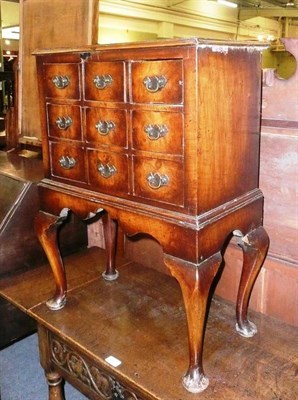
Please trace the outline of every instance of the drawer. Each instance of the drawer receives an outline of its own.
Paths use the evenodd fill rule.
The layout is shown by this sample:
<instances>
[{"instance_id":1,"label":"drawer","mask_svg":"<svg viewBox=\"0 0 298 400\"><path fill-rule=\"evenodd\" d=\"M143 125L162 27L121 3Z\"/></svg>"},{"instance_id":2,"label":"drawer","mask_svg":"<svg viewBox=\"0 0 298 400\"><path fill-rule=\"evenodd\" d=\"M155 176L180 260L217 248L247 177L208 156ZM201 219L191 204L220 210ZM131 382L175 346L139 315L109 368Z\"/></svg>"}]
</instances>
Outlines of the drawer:
<instances>
[{"instance_id":1,"label":"drawer","mask_svg":"<svg viewBox=\"0 0 298 400\"><path fill-rule=\"evenodd\" d=\"M132 113L132 136L133 148L139 150L162 153L182 154L183 148L183 130L184 126L183 121L183 114L178 112L168 113L170 112L156 112L138 111L134 110Z\"/></svg>"},{"instance_id":2,"label":"drawer","mask_svg":"<svg viewBox=\"0 0 298 400\"><path fill-rule=\"evenodd\" d=\"M85 171L85 161L84 150L82 146L71 144L68 142L62 143L64 142L50 142L50 152L51 172L53 176L59 177L79 182L86 182Z\"/></svg>"},{"instance_id":3,"label":"drawer","mask_svg":"<svg viewBox=\"0 0 298 400\"><path fill-rule=\"evenodd\" d=\"M182 61L178 60L166 60L161 61L152 61L132 62L131 66L132 92L132 101L136 103L154 103L177 104L182 104L183 100L183 78Z\"/></svg>"},{"instance_id":4,"label":"drawer","mask_svg":"<svg viewBox=\"0 0 298 400\"><path fill-rule=\"evenodd\" d=\"M44 70L46 85L46 97L55 98L76 99L80 99L80 85L79 64L64 63L58 64L44 64Z\"/></svg>"},{"instance_id":5,"label":"drawer","mask_svg":"<svg viewBox=\"0 0 298 400\"><path fill-rule=\"evenodd\" d=\"M48 104L47 107L48 136L58 138L62 138L82 141L81 122L81 107L77 106L58 105Z\"/></svg>"},{"instance_id":6,"label":"drawer","mask_svg":"<svg viewBox=\"0 0 298 400\"><path fill-rule=\"evenodd\" d=\"M90 61L85 64L85 99L88 100L102 101L121 102L125 101L124 97L125 93L124 86L124 76L125 66L124 62L94 62Z\"/></svg>"},{"instance_id":7,"label":"drawer","mask_svg":"<svg viewBox=\"0 0 298 400\"><path fill-rule=\"evenodd\" d=\"M133 159L134 183L134 195L137 196L165 203L174 204L179 206L183 205L184 193L184 179L183 164L180 162L146 158L135 156Z\"/></svg>"},{"instance_id":8,"label":"drawer","mask_svg":"<svg viewBox=\"0 0 298 400\"><path fill-rule=\"evenodd\" d=\"M127 145L127 125L126 110L119 110L104 108L85 108L86 128L86 135L87 141L91 142L95 142L104 145L113 145L125 148Z\"/></svg>"},{"instance_id":9,"label":"drawer","mask_svg":"<svg viewBox=\"0 0 298 400\"><path fill-rule=\"evenodd\" d=\"M92 149L88 149L89 175L89 181L95 190L98 190L110 194L128 194L128 155L111 152L108 153Z\"/></svg>"}]
</instances>

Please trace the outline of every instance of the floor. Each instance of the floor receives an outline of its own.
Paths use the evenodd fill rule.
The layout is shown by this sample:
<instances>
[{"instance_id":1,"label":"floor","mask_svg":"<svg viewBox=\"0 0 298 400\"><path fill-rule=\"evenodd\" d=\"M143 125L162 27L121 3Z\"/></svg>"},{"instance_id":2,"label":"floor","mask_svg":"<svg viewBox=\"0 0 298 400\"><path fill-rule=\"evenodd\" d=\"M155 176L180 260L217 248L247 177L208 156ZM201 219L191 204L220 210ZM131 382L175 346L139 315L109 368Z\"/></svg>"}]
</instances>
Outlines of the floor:
<instances>
[{"instance_id":1,"label":"floor","mask_svg":"<svg viewBox=\"0 0 298 400\"><path fill-rule=\"evenodd\" d=\"M0 400L43 400L47 399L48 389L44 374L39 362L38 343L37 334L33 334L11 345L0 352ZM70 385L66 383L65 390L66 399L73 400L85 400L87 398Z\"/></svg>"}]
</instances>

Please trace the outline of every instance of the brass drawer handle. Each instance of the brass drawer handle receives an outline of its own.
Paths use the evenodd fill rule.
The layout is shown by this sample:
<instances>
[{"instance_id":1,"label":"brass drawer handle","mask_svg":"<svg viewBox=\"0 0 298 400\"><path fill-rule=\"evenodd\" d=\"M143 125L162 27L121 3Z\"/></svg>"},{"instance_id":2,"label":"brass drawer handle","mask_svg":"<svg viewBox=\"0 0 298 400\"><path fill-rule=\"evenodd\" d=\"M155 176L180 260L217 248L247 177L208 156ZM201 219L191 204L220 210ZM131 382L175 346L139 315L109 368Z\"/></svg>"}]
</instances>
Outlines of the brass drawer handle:
<instances>
[{"instance_id":1,"label":"brass drawer handle","mask_svg":"<svg viewBox=\"0 0 298 400\"><path fill-rule=\"evenodd\" d=\"M72 121L71 117L67 116L59 116L56 121L55 121L58 128L62 130L65 130L71 126L73 121Z\"/></svg>"},{"instance_id":2,"label":"brass drawer handle","mask_svg":"<svg viewBox=\"0 0 298 400\"><path fill-rule=\"evenodd\" d=\"M97 122L95 126L97 130L100 135L105 136L109 134L111 130L115 129L116 124L112 121L107 121L105 120L101 121L101 120Z\"/></svg>"},{"instance_id":3,"label":"brass drawer handle","mask_svg":"<svg viewBox=\"0 0 298 400\"><path fill-rule=\"evenodd\" d=\"M116 174L117 170L115 166L110 164L106 164L100 163L97 168L97 169L101 176L108 179L109 178Z\"/></svg>"},{"instance_id":4,"label":"brass drawer handle","mask_svg":"<svg viewBox=\"0 0 298 400\"><path fill-rule=\"evenodd\" d=\"M168 127L165 125L164 124L160 125L154 125L150 124L145 126L144 130L150 140L157 140L163 137L165 137L168 132Z\"/></svg>"},{"instance_id":5,"label":"brass drawer handle","mask_svg":"<svg viewBox=\"0 0 298 400\"><path fill-rule=\"evenodd\" d=\"M160 175L159 173L155 173L151 172L147 175L147 181L149 185L152 189L158 189L162 187L163 186L167 186L169 183L169 177L166 175Z\"/></svg>"},{"instance_id":6,"label":"brass drawer handle","mask_svg":"<svg viewBox=\"0 0 298 400\"><path fill-rule=\"evenodd\" d=\"M105 75L96 75L93 80L93 82L97 89L103 90L104 89L108 86L112 84L113 80L111 75L107 74Z\"/></svg>"},{"instance_id":7,"label":"brass drawer handle","mask_svg":"<svg viewBox=\"0 0 298 400\"><path fill-rule=\"evenodd\" d=\"M70 78L67 76L57 75L52 78L52 80L53 84L59 89L63 89L67 87L70 83Z\"/></svg>"},{"instance_id":8,"label":"brass drawer handle","mask_svg":"<svg viewBox=\"0 0 298 400\"><path fill-rule=\"evenodd\" d=\"M76 164L76 160L72 157L66 156L62 156L59 160L60 166L63 168L68 170L74 168Z\"/></svg>"},{"instance_id":9,"label":"brass drawer handle","mask_svg":"<svg viewBox=\"0 0 298 400\"><path fill-rule=\"evenodd\" d=\"M144 84L147 90L152 93L157 92L163 88L164 88L167 82L167 78L166 77L162 75L163 76L146 76L143 81Z\"/></svg>"}]
</instances>

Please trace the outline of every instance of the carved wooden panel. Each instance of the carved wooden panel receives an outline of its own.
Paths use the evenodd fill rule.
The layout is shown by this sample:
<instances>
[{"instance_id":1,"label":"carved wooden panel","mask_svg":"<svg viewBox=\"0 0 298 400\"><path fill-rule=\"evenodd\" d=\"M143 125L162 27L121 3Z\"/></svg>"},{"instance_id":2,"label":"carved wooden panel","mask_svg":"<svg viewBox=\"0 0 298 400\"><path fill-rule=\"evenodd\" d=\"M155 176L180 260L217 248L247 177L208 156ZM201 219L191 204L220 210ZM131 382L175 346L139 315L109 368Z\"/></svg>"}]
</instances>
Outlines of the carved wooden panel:
<instances>
[{"instance_id":1,"label":"carved wooden panel","mask_svg":"<svg viewBox=\"0 0 298 400\"><path fill-rule=\"evenodd\" d=\"M50 335L50 347L51 359L53 363L64 371L74 379L91 391L96 394L102 396L102 399L107 400L119 399L120 400L143 400L139 396L123 385L112 376L102 369L97 367L94 361L90 361L84 356L69 346L58 337Z\"/></svg>"}]
</instances>

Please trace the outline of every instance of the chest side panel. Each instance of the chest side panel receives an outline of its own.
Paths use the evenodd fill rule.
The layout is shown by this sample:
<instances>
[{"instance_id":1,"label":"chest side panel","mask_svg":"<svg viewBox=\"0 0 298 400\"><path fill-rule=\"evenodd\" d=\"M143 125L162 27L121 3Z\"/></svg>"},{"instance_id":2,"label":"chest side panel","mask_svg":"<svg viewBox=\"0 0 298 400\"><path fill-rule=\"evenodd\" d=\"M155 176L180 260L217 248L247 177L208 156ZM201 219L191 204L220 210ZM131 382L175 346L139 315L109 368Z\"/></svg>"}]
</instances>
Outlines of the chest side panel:
<instances>
[{"instance_id":1,"label":"chest side panel","mask_svg":"<svg viewBox=\"0 0 298 400\"><path fill-rule=\"evenodd\" d=\"M234 47L224 52L219 49L208 48L199 50L199 82L198 87L199 109L198 114L199 118L198 137L198 179L199 185L198 208L200 212L206 211L237 198L258 187L259 163L260 94L261 86L260 52L245 47Z\"/></svg>"}]
</instances>

